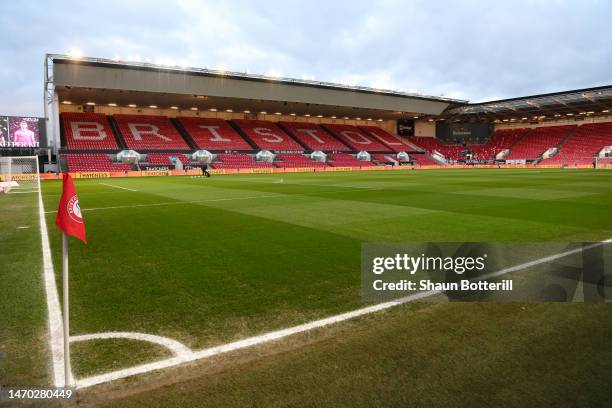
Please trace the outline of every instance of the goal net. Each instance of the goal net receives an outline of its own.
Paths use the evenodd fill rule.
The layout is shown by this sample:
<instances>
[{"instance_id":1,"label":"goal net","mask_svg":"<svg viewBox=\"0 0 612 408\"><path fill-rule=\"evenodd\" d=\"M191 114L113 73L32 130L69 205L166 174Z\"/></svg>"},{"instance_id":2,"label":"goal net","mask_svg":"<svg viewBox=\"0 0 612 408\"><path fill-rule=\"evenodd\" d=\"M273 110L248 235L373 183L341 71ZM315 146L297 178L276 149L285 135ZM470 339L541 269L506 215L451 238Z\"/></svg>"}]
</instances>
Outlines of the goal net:
<instances>
[{"instance_id":1,"label":"goal net","mask_svg":"<svg viewBox=\"0 0 612 408\"><path fill-rule=\"evenodd\" d=\"M39 165L37 156L16 156L14 157L0 157L0 192L5 193L19 193L38 192L40 187Z\"/></svg>"},{"instance_id":2,"label":"goal net","mask_svg":"<svg viewBox=\"0 0 612 408\"><path fill-rule=\"evenodd\" d=\"M612 168L612 157L596 157L595 160L595 167L598 168Z\"/></svg>"}]
</instances>

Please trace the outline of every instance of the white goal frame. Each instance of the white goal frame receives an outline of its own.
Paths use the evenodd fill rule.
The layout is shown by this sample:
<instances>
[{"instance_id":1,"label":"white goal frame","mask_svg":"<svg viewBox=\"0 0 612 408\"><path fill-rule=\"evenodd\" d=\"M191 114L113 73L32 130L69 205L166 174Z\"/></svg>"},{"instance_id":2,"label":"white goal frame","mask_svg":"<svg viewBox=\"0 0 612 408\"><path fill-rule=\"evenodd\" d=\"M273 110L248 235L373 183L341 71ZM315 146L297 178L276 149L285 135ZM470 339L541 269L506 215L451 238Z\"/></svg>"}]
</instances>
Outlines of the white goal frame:
<instances>
[{"instance_id":1,"label":"white goal frame","mask_svg":"<svg viewBox=\"0 0 612 408\"><path fill-rule=\"evenodd\" d=\"M39 160L39 156L0 156L0 192L5 193L34 193L40 191L40 181Z\"/></svg>"},{"instance_id":2,"label":"white goal frame","mask_svg":"<svg viewBox=\"0 0 612 408\"><path fill-rule=\"evenodd\" d=\"M595 168L602 169L612 169L612 157L595 157Z\"/></svg>"}]
</instances>

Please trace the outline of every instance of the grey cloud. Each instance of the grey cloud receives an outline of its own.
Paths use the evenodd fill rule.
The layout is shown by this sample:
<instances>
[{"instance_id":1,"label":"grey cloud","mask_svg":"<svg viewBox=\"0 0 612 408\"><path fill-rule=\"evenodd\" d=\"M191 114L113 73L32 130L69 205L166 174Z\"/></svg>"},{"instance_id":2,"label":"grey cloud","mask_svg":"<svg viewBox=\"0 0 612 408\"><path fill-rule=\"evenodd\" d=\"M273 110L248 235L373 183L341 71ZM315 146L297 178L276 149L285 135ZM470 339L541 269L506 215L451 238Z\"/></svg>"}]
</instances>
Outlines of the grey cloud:
<instances>
[{"instance_id":1,"label":"grey cloud","mask_svg":"<svg viewBox=\"0 0 612 408\"><path fill-rule=\"evenodd\" d=\"M156 59L163 58L195 66L224 67L234 70L264 73L273 70L287 76L309 75L321 80L353 81L361 84L458 97L475 101L599 85L612 83L612 48L608 43L611 36L612 3L605 1L413 1L270 1L259 3L248 1L124 1L86 2L51 1L8 2L0 16L0 58L4 63L0 70L0 113L40 115L42 111L42 63L45 52L65 52L74 46L89 56L112 57L116 55Z\"/></svg>"}]
</instances>

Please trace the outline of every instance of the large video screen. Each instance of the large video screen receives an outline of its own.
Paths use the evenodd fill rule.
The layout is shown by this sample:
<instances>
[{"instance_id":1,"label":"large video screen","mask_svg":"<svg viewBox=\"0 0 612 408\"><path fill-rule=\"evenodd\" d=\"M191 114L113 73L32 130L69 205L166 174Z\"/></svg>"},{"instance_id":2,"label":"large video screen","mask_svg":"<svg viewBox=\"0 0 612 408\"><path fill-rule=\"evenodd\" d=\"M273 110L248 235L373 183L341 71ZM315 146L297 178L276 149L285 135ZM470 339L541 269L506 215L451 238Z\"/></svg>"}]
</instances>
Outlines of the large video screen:
<instances>
[{"instance_id":1,"label":"large video screen","mask_svg":"<svg viewBox=\"0 0 612 408\"><path fill-rule=\"evenodd\" d=\"M36 148L41 147L41 142L44 138L43 121L39 118L33 117L0 116L0 148Z\"/></svg>"},{"instance_id":2,"label":"large video screen","mask_svg":"<svg viewBox=\"0 0 612 408\"><path fill-rule=\"evenodd\" d=\"M436 122L436 137L443 140L447 143L456 144L478 144L485 143L488 139L491 132L491 127L490 123L452 123Z\"/></svg>"}]
</instances>

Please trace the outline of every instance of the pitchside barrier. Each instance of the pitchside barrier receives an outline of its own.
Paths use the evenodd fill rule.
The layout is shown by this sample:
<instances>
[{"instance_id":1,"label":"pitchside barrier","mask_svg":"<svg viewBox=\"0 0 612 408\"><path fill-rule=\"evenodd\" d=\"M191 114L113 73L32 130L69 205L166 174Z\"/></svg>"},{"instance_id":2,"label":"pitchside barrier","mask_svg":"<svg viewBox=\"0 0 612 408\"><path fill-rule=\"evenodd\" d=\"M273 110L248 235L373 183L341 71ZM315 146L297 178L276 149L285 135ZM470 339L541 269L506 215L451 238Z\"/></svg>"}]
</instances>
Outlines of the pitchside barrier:
<instances>
[{"instance_id":1,"label":"pitchside barrier","mask_svg":"<svg viewBox=\"0 0 612 408\"><path fill-rule=\"evenodd\" d=\"M434 165L412 166L400 166L396 167L388 166L346 167L302 168L250 168L228 169L211 169L209 173L218 175L239 174L266 174L289 173L328 172L371 171L382 171L444 169L468 169L479 168L483 169L506 168L564 168L581 169L592 168L592 165L559 166L560 165L533 165L525 164L523 165L454 165L442 166ZM177 176L182 176L201 175L201 170L161 170L114 172L71 172L72 178L87 179L138 177ZM48 180L61 179L61 173L44 173L39 175L42 180ZM599 168L612 168L611 166L603 167ZM3 181L1 174L0 181Z\"/></svg>"}]
</instances>

